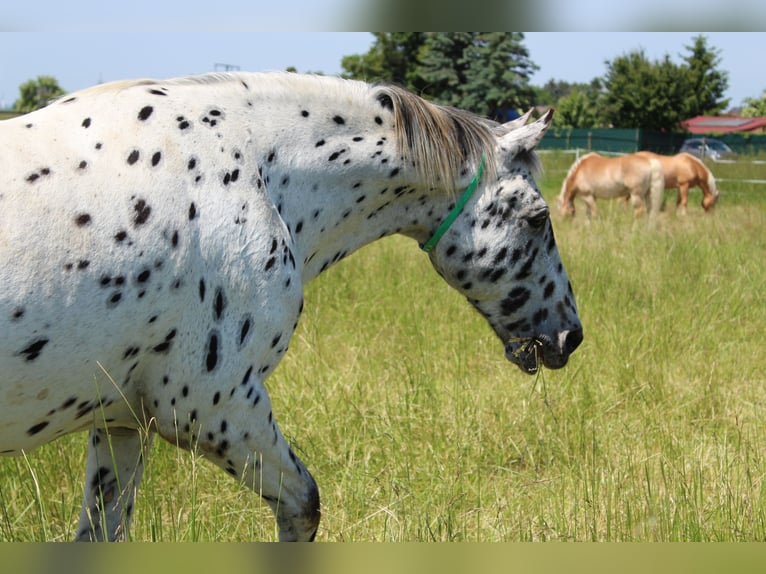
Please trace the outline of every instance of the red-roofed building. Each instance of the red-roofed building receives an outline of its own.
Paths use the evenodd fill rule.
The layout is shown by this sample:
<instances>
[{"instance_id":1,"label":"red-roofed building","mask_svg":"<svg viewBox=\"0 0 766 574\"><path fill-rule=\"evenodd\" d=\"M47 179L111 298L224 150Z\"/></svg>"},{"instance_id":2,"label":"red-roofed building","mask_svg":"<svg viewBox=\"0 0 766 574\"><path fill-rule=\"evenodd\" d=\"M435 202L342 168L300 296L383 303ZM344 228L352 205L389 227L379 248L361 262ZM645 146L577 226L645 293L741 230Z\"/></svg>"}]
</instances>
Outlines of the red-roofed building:
<instances>
[{"instance_id":1,"label":"red-roofed building","mask_svg":"<svg viewBox=\"0 0 766 574\"><path fill-rule=\"evenodd\" d=\"M688 132L695 134L743 132L760 133L766 132L766 117L712 116L698 116L681 122L681 126Z\"/></svg>"}]
</instances>

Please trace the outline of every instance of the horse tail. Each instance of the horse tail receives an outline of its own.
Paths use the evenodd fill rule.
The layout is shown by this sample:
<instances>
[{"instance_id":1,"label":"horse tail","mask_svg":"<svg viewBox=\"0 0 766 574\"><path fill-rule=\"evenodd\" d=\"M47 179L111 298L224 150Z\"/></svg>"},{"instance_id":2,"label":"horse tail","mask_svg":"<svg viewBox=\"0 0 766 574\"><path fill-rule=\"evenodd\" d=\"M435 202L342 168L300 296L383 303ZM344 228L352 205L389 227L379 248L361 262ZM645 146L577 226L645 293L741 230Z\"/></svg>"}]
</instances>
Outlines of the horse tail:
<instances>
[{"instance_id":1,"label":"horse tail","mask_svg":"<svg viewBox=\"0 0 766 574\"><path fill-rule=\"evenodd\" d=\"M661 208L665 186L664 175L664 171L661 162L654 158L648 158L650 169L650 178L649 193L647 198L649 203L648 207L650 218L659 214Z\"/></svg>"}]
</instances>

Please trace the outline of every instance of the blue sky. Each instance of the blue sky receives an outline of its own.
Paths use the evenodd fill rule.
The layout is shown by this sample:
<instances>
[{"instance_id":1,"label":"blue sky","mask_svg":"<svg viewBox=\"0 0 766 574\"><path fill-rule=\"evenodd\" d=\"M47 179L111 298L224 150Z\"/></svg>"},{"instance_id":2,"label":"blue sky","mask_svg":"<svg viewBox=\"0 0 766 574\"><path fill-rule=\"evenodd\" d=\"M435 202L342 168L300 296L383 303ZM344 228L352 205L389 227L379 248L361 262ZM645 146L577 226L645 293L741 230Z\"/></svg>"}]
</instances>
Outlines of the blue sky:
<instances>
[{"instance_id":1,"label":"blue sky","mask_svg":"<svg viewBox=\"0 0 766 574\"><path fill-rule=\"evenodd\" d=\"M67 26L77 31L59 32L47 28L46 19L36 23L37 32L0 32L0 107L10 107L18 96L18 86L28 79L44 74L56 77L63 88L70 92L96 83L120 79L144 77L162 78L211 71L219 64L235 65L249 71L278 70L294 65L299 71L321 71L328 74L340 73L340 59L345 55L367 52L373 41L372 35L364 32L219 32L202 31L182 32L171 31L125 32L121 30L95 33L80 29L100 20L97 11L89 20ZM534 85L542 85L551 78L575 82L586 82L606 72L605 61L641 48L650 59L658 59L667 54L678 63L697 32L531 32L526 34L525 42L532 60L541 67L531 80ZM766 89L766 76L760 72L761 59L766 52L766 32L705 32L710 46L720 51L721 69L728 71L730 105L738 105L746 97L760 97ZM233 18L222 17L206 24L208 28L237 28ZM5 25L5 29L24 29L20 22L13 26Z\"/></svg>"}]
</instances>

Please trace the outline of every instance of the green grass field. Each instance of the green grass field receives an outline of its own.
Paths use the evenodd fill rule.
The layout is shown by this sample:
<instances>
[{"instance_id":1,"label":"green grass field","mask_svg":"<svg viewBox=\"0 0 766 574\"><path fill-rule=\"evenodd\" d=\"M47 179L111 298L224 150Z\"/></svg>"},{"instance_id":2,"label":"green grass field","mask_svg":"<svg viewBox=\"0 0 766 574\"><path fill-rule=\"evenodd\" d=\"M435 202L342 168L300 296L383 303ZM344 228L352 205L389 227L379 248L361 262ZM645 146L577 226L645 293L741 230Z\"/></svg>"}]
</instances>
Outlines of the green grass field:
<instances>
[{"instance_id":1,"label":"green grass field","mask_svg":"<svg viewBox=\"0 0 766 574\"><path fill-rule=\"evenodd\" d=\"M285 359L268 383L276 417L320 485L323 515L318 541L760 541L766 539L766 351L762 341L766 320L766 186L733 179L766 179L766 165L714 165L722 198L713 215L702 214L700 190L691 191L689 213L684 219L674 215L674 193L667 192L667 206L655 230L633 220L632 210L621 202L599 202L600 217L590 224L553 218L559 249L573 284L586 338L565 369L526 376L504 359L502 346L485 322L432 271L426 257L411 241L393 237L360 250L307 287L305 314ZM275 523L267 506L210 463L158 440L154 444L136 507L131 539L168 541L275 540ZM0 459L0 541L73 539L84 474L85 435L69 436L24 458ZM545 154L541 188L552 207L572 155Z\"/></svg>"}]
</instances>

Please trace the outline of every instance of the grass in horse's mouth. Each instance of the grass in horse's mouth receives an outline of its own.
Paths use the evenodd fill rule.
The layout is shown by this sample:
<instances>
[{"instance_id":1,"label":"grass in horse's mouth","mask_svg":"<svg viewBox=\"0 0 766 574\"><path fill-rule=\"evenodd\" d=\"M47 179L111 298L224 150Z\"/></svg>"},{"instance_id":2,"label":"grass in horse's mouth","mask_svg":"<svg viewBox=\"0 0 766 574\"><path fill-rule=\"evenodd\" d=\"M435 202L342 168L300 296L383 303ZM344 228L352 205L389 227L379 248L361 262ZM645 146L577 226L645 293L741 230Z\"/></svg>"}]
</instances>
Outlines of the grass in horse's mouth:
<instances>
[{"instance_id":1,"label":"grass in horse's mouth","mask_svg":"<svg viewBox=\"0 0 766 574\"><path fill-rule=\"evenodd\" d=\"M531 374L535 374L539 369L541 358L539 351L543 345L543 341L535 337L515 337L508 340L506 344L506 357L511 361L523 367L525 371ZM530 359L534 360L534 366L530 365Z\"/></svg>"}]
</instances>

